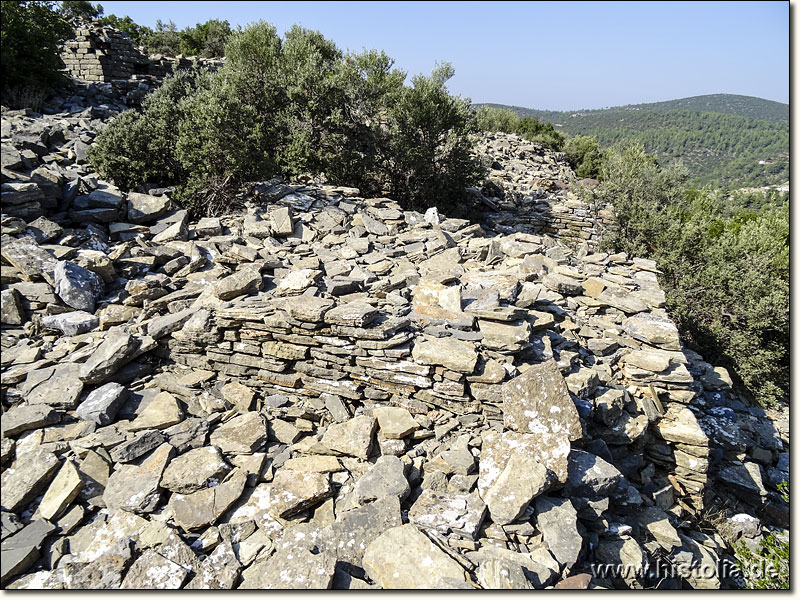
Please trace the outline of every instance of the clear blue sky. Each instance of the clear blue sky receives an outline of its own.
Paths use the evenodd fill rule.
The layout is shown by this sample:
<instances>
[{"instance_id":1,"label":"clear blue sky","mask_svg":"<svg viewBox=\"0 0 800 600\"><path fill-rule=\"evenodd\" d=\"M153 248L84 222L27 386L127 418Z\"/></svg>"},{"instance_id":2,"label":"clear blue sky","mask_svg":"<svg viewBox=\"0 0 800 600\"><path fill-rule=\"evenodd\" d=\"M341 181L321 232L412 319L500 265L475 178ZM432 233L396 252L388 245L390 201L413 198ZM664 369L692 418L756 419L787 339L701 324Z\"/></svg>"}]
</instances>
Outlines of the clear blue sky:
<instances>
[{"instance_id":1,"label":"clear blue sky","mask_svg":"<svg viewBox=\"0 0 800 600\"><path fill-rule=\"evenodd\" d=\"M457 73L448 85L450 91L470 98L475 102L491 102L554 110L593 108L665 100L710 93L729 93L755 96L789 103L789 1L728 2L231 2L146 2L101 0L106 14L127 15L140 24L153 27L157 19L174 21L179 28L212 18L227 19L233 27L262 19L272 22L282 34L295 23L318 30L343 49L360 50L365 47L383 49L409 74L428 73L440 59L452 62Z\"/></svg>"}]
</instances>

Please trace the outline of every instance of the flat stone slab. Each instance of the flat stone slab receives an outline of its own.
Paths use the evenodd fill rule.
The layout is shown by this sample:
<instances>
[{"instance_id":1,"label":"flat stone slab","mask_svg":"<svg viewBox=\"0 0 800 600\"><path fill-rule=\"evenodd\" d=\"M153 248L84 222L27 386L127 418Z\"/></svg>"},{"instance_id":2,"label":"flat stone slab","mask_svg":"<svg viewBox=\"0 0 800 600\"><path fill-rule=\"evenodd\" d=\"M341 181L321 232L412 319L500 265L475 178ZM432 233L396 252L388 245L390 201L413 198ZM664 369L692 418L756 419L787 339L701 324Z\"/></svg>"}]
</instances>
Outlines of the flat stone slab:
<instances>
[{"instance_id":1,"label":"flat stone slab","mask_svg":"<svg viewBox=\"0 0 800 600\"><path fill-rule=\"evenodd\" d=\"M439 589L443 579L452 579L464 582L468 580L467 572L459 564L431 542L415 525L408 524L386 530L367 547L362 561L363 567L371 579L385 589Z\"/></svg>"},{"instance_id":2,"label":"flat stone slab","mask_svg":"<svg viewBox=\"0 0 800 600\"><path fill-rule=\"evenodd\" d=\"M564 379L555 361L551 360L531 366L521 375L504 384L502 388L504 423L507 428L519 432L541 434L545 433L566 435L570 441L579 439L583 434L579 416Z\"/></svg>"}]
</instances>

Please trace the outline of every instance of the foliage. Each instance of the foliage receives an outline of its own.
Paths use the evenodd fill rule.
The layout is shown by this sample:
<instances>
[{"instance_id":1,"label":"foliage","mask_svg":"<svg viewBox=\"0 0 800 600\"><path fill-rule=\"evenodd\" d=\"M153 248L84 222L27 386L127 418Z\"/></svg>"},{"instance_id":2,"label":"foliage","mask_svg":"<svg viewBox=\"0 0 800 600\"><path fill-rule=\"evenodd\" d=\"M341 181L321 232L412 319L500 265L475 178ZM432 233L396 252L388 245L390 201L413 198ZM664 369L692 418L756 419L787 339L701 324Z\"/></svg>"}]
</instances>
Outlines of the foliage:
<instances>
[{"instance_id":1,"label":"foliage","mask_svg":"<svg viewBox=\"0 0 800 600\"><path fill-rule=\"evenodd\" d=\"M272 25L261 21L233 34L225 48L226 64L217 72L175 73L145 102L141 113L126 111L99 135L89 157L102 176L112 178L126 190L146 182L178 186L177 199L197 212L206 211L211 197L222 203L244 182L269 178L279 173L294 176L304 173L324 174L335 183L360 187L366 193L386 193L408 206L424 208L433 204L457 206L484 172L479 162L471 156L469 135L474 129L468 100L450 95L444 85L454 72L449 65L438 66L430 77L415 76L410 86L404 85L405 74L392 68L392 61L385 54L374 51L346 55L318 32L295 26L281 39Z\"/></svg>"},{"instance_id":2,"label":"foliage","mask_svg":"<svg viewBox=\"0 0 800 600\"><path fill-rule=\"evenodd\" d=\"M478 130L487 131L498 131L508 133L514 133L528 140L542 145L553 150L559 151L564 147L565 138L561 133L555 130L552 124L543 122L535 117L529 117L521 118L512 110L494 108L483 104L475 110L475 122Z\"/></svg>"},{"instance_id":3,"label":"foliage","mask_svg":"<svg viewBox=\"0 0 800 600\"><path fill-rule=\"evenodd\" d=\"M82 20L87 20L102 15L103 9L101 4L94 5L90 2L86 0L66 0L61 2L60 11L64 18L71 21Z\"/></svg>"},{"instance_id":4,"label":"foliage","mask_svg":"<svg viewBox=\"0 0 800 600\"><path fill-rule=\"evenodd\" d=\"M496 108L486 105L481 105L475 110L476 127L482 131L512 133L516 132L521 118L512 110Z\"/></svg>"},{"instance_id":5,"label":"foliage","mask_svg":"<svg viewBox=\"0 0 800 600\"><path fill-rule=\"evenodd\" d=\"M198 23L193 27L187 27L179 32L180 42L180 52L187 56L201 56L207 58L224 57L224 48L231 34L231 27L227 20L222 21L215 19L211 19L202 24Z\"/></svg>"},{"instance_id":6,"label":"foliage","mask_svg":"<svg viewBox=\"0 0 800 600\"><path fill-rule=\"evenodd\" d=\"M136 47L144 45L146 38L154 32L148 27L139 25L132 20L129 16L121 17L111 14L100 18L99 22L103 25L108 25L117 29L128 36Z\"/></svg>"},{"instance_id":7,"label":"foliage","mask_svg":"<svg viewBox=\"0 0 800 600\"><path fill-rule=\"evenodd\" d=\"M53 2L35 1L3 1L2 6L2 17L0 27L2 50L0 54L0 64L2 71L0 78L4 100L25 97L18 91L23 88L46 89L54 88L63 82L63 77L59 71L64 66L58 54L58 45L67 39L72 35L72 29L68 22L57 11Z\"/></svg>"},{"instance_id":8,"label":"foliage","mask_svg":"<svg viewBox=\"0 0 800 600\"><path fill-rule=\"evenodd\" d=\"M790 577L789 566L790 552L788 539L781 539L772 531L760 542L760 550L757 554L752 552L743 541L737 544L735 548L737 563L744 577L747 589L790 589ZM784 501L789 502L788 482L784 481L778 487Z\"/></svg>"},{"instance_id":9,"label":"foliage","mask_svg":"<svg viewBox=\"0 0 800 600\"><path fill-rule=\"evenodd\" d=\"M685 338L711 362L731 369L746 391L763 404L770 404L787 397L789 378L789 269L788 202L763 206L759 212L744 210L731 213L725 207L726 198L720 193L685 189L686 171L677 165L661 168L640 144L611 148L602 173L604 181L595 191L599 200L613 204L617 226L607 234L603 244L609 249L655 259L662 274L660 278L667 297L667 308Z\"/></svg>"},{"instance_id":10,"label":"foliage","mask_svg":"<svg viewBox=\"0 0 800 600\"><path fill-rule=\"evenodd\" d=\"M170 20L169 22L165 23L158 19L154 30L149 31L144 38L144 43L145 49L148 54L161 54L171 56L175 56L179 54L181 49L181 37L174 22Z\"/></svg>"},{"instance_id":11,"label":"foliage","mask_svg":"<svg viewBox=\"0 0 800 600\"><path fill-rule=\"evenodd\" d=\"M708 184L727 188L781 184L789 179L789 147L788 106L762 99L728 95L712 95L665 102L603 109L560 112L536 110L498 105L484 105L488 108L510 109L522 117L535 117L555 125L557 130L573 136L595 136L601 146L606 147L623 142L638 142L665 162L681 160L690 172L692 184L699 187Z\"/></svg>"},{"instance_id":12,"label":"foliage","mask_svg":"<svg viewBox=\"0 0 800 600\"><path fill-rule=\"evenodd\" d=\"M567 140L564 146L564 151L568 160L575 171L577 176L581 178L587 178L600 179L605 155L594 136L575 136Z\"/></svg>"}]
</instances>

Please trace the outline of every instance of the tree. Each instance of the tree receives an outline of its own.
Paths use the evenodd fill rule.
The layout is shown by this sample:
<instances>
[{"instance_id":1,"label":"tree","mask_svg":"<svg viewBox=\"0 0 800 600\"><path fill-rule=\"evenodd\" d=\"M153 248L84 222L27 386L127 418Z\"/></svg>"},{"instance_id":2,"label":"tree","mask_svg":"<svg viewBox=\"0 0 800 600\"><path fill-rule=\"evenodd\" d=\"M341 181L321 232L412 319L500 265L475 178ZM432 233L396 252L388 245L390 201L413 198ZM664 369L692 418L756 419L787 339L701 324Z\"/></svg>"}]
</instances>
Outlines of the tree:
<instances>
[{"instance_id":1,"label":"tree","mask_svg":"<svg viewBox=\"0 0 800 600\"><path fill-rule=\"evenodd\" d=\"M100 24L111 26L125 34L130 38L134 45L141 46L145 44L145 39L153 33L151 29L145 26L137 25L128 15L121 18L113 14L102 17L100 20Z\"/></svg>"},{"instance_id":2,"label":"tree","mask_svg":"<svg viewBox=\"0 0 800 600\"><path fill-rule=\"evenodd\" d=\"M146 49L149 54L164 54L170 56L177 56L180 52L180 37L175 24L171 19L167 24L158 19L156 23L155 30L151 31L145 38L144 43Z\"/></svg>"},{"instance_id":3,"label":"tree","mask_svg":"<svg viewBox=\"0 0 800 600\"><path fill-rule=\"evenodd\" d=\"M181 53L188 56L201 56L206 58L223 57L225 46L232 33L229 22L213 19L202 24L198 23L195 27L187 27L179 32Z\"/></svg>"},{"instance_id":4,"label":"tree","mask_svg":"<svg viewBox=\"0 0 800 600\"><path fill-rule=\"evenodd\" d=\"M101 4L94 5L90 2L86 0L65 0L61 2L61 13L67 20L74 22L90 20L103 14L103 8Z\"/></svg>"},{"instance_id":5,"label":"tree","mask_svg":"<svg viewBox=\"0 0 800 600\"><path fill-rule=\"evenodd\" d=\"M27 88L41 92L54 88L64 82L60 70L64 66L58 54L58 45L73 35L72 27L56 9L54 2L40 1L3 1L2 6L1 33L2 53L0 53L1 76L4 104L11 96L19 96L19 90Z\"/></svg>"},{"instance_id":6,"label":"tree","mask_svg":"<svg viewBox=\"0 0 800 600\"><path fill-rule=\"evenodd\" d=\"M604 157L604 154L597 141L597 138L593 136L576 136L567 140L564 149L567 159L575 171L577 176L581 178L589 178L598 179L601 175Z\"/></svg>"}]
</instances>

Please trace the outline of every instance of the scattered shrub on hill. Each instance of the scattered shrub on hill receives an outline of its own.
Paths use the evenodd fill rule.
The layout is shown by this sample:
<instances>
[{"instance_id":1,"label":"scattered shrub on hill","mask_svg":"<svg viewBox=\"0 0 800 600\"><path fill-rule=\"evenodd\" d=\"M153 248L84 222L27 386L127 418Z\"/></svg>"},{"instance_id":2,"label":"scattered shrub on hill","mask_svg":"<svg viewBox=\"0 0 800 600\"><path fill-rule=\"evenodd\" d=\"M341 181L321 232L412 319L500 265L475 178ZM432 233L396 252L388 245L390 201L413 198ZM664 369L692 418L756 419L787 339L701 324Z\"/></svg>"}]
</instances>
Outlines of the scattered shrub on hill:
<instances>
[{"instance_id":1,"label":"scattered shrub on hill","mask_svg":"<svg viewBox=\"0 0 800 600\"><path fill-rule=\"evenodd\" d=\"M579 178L585 178L600 179L604 158L604 153L594 136L575 136L567 140L564 146L564 151L568 160Z\"/></svg>"},{"instance_id":2,"label":"scattered shrub on hill","mask_svg":"<svg viewBox=\"0 0 800 600\"><path fill-rule=\"evenodd\" d=\"M454 71L448 64L438 67L430 77L416 76L409 87L404 84L405 74L392 68L392 61L382 53L344 54L320 33L294 26L282 41L273 26L262 21L233 34L226 47L226 64L216 73L174 74L144 103L142 113L126 112L100 134L89 156L99 172L127 190L146 182L178 186L177 198L186 206L203 213L211 196L218 199L248 180L272 178L275 174L325 173L333 182L360 187L369 193L386 192L408 207L424 208L434 204L453 207L466 196L465 188L476 184L484 171L478 160L471 156L469 135L474 129L468 101L448 94L445 84Z\"/></svg>"},{"instance_id":3,"label":"scattered shrub on hill","mask_svg":"<svg viewBox=\"0 0 800 600\"><path fill-rule=\"evenodd\" d=\"M476 122L477 128L482 131L495 132L516 133L521 118L513 111L509 109L501 109L492 107L485 105L480 105L475 112Z\"/></svg>"},{"instance_id":4,"label":"scattered shrub on hill","mask_svg":"<svg viewBox=\"0 0 800 600\"><path fill-rule=\"evenodd\" d=\"M143 46L147 37L152 34L152 30L148 27L137 24L128 16L120 17L113 14L100 17L99 22L103 25L108 25L117 29L128 36L136 47Z\"/></svg>"},{"instance_id":5,"label":"scattered shrub on hill","mask_svg":"<svg viewBox=\"0 0 800 600\"><path fill-rule=\"evenodd\" d=\"M230 24L227 20L221 21L214 18L204 23L198 23L194 27L188 26L179 32L180 44L180 50L183 55L190 56L200 56L208 58L220 57L224 56L224 48L231 34Z\"/></svg>"},{"instance_id":6,"label":"scattered shrub on hill","mask_svg":"<svg viewBox=\"0 0 800 600\"><path fill-rule=\"evenodd\" d=\"M476 129L492 132L496 131L508 133L515 133L528 140L542 145L553 150L559 151L564 147L565 137L557 131L551 123L545 123L534 117L526 117L522 119L512 110L495 108L482 104L475 112Z\"/></svg>"},{"instance_id":7,"label":"scattered shrub on hill","mask_svg":"<svg viewBox=\"0 0 800 600\"><path fill-rule=\"evenodd\" d=\"M66 19L71 21L90 20L91 18L100 16L103 12L103 8L101 4L94 5L90 2L86 0L65 0L60 3L60 12Z\"/></svg>"},{"instance_id":8,"label":"scattered shrub on hill","mask_svg":"<svg viewBox=\"0 0 800 600\"><path fill-rule=\"evenodd\" d=\"M70 37L73 31L70 25L56 9L54 2L29 1L3 1L2 6L2 17L0 21L0 30L2 49L0 56L0 65L2 69L0 76L0 83L2 87L3 103L13 104L16 109L34 98L40 98L43 92L59 86L64 80L60 72L63 64L58 54L58 45Z\"/></svg>"},{"instance_id":9,"label":"scattered shrub on hill","mask_svg":"<svg viewBox=\"0 0 800 600\"><path fill-rule=\"evenodd\" d=\"M148 31L144 38L143 43L145 50L148 54L161 54L171 56L175 56L179 54L181 50L181 37L174 22L170 20L166 24L158 18L155 29Z\"/></svg>"},{"instance_id":10,"label":"scattered shrub on hill","mask_svg":"<svg viewBox=\"0 0 800 600\"><path fill-rule=\"evenodd\" d=\"M662 272L660 279L667 296L667 308L685 338L711 362L730 368L746 391L762 404L768 405L788 396L789 370L789 269L788 202L764 207L758 212L745 210L729 213L720 194L685 189L686 171L679 166L661 168L640 144L610 149L602 174L604 180L596 190L599 200L613 204L618 227L608 233L604 242L607 248L653 258Z\"/></svg>"}]
</instances>

